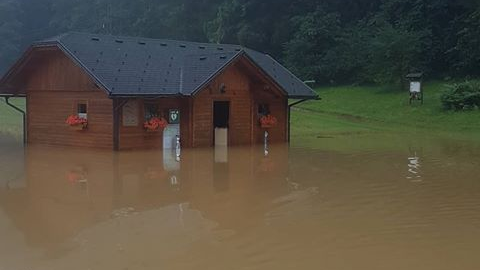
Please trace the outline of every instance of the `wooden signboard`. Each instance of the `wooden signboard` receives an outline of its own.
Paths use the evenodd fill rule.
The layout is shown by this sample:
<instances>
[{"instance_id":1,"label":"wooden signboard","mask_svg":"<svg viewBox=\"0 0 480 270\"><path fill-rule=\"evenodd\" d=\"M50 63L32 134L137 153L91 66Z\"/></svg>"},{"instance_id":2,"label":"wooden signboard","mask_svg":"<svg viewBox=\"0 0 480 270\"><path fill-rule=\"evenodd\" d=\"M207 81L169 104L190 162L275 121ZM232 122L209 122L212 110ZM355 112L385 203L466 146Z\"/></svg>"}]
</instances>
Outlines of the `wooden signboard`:
<instances>
[{"instance_id":1,"label":"wooden signboard","mask_svg":"<svg viewBox=\"0 0 480 270\"><path fill-rule=\"evenodd\" d=\"M139 122L139 108L138 101L136 100L129 100L123 107L123 126L129 127L130 126L138 126Z\"/></svg>"},{"instance_id":2,"label":"wooden signboard","mask_svg":"<svg viewBox=\"0 0 480 270\"><path fill-rule=\"evenodd\" d=\"M413 93L420 93L421 91L421 82L417 81L414 81L410 82L410 92Z\"/></svg>"}]
</instances>

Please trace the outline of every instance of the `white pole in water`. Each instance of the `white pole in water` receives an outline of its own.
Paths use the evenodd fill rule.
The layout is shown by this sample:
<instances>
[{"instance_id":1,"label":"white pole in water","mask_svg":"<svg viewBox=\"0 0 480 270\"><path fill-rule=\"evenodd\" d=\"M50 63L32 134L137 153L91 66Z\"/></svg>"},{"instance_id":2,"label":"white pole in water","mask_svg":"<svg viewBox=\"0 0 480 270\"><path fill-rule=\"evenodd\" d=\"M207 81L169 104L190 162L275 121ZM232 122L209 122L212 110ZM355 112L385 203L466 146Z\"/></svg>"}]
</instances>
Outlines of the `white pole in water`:
<instances>
[{"instance_id":1,"label":"white pole in water","mask_svg":"<svg viewBox=\"0 0 480 270\"><path fill-rule=\"evenodd\" d=\"M264 155L267 156L268 156L269 152L268 147L268 138L269 134L268 131L265 131L264 134Z\"/></svg>"},{"instance_id":2,"label":"white pole in water","mask_svg":"<svg viewBox=\"0 0 480 270\"><path fill-rule=\"evenodd\" d=\"M181 151L180 136L178 135L176 135L176 145L175 149L176 155L176 161L178 162L180 161Z\"/></svg>"}]
</instances>

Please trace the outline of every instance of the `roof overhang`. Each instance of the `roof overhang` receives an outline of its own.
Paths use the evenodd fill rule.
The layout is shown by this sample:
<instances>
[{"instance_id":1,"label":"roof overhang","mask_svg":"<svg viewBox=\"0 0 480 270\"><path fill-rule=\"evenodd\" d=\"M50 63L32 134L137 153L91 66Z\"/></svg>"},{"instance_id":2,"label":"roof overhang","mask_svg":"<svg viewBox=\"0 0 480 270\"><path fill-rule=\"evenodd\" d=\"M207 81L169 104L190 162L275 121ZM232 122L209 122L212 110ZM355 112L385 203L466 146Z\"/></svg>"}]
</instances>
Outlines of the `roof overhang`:
<instances>
[{"instance_id":1,"label":"roof overhang","mask_svg":"<svg viewBox=\"0 0 480 270\"><path fill-rule=\"evenodd\" d=\"M109 96L111 93L107 86L103 84L101 80L94 75L87 67L83 65L79 59L74 56L68 49L59 42L54 41L50 42L45 42L35 43L29 47L27 49L22 55L14 64L4 75L0 80L0 94L21 96L25 96L27 93L20 93L21 89L10 83L13 78L21 72L32 56L34 52L53 48L58 49L61 51L87 74L93 81L97 85L105 91L106 91Z\"/></svg>"}]
</instances>

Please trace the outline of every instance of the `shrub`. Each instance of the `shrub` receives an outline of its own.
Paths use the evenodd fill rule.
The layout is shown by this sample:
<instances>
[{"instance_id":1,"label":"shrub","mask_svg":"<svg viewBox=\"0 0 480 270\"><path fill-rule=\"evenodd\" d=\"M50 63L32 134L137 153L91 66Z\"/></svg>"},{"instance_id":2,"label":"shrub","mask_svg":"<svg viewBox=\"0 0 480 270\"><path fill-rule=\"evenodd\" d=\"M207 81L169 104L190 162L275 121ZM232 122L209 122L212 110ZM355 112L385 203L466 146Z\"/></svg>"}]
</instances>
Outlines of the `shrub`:
<instances>
[{"instance_id":1,"label":"shrub","mask_svg":"<svg viewBox=\"0 0 480 270\"><path fill-rule=\"evenodd\" d=\"M469 81L462 83L453 85L446 91L442 94L441 99L442 104L445 109L450 110L463 110L479 108L480 106L480 81Z\"/></svg>"}]
</instances>

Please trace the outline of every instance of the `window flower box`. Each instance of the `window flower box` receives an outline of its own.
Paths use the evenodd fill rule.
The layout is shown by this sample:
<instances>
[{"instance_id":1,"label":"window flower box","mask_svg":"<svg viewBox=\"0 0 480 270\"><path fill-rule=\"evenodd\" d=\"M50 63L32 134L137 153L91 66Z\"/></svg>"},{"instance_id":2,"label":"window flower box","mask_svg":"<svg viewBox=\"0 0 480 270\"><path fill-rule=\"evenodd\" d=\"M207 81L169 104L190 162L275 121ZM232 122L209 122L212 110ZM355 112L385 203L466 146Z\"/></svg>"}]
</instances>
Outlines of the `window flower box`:
<instances>
[{"instance_id":1,"label":"window flower box","mask_svg":"<svg viewBox=\"0 0 480 270\"><path fill-rule=\"evenodd\" d=\"M163 118L154 117L144 123L144 127L147 132L156 132L162 130L166 128L168 124L166 120Z\"/></svg>"},{"instance_id":2,"label":"window flower box","mask_svg":"<svg viewBox=\"0 0 480 270\"><path fill-rule=\"evenodd\" d=\"M277 121L276 117L275 117L271 115L265 115L267 116L262 116L260 119L260 124L261 128L268 129L268 128L272 128L276 126L278 121Z\"/></svg>"},{"instance_id":3,"label":"window flower box","mask_svg":"<svg viewBox=\"0 0 480 270\"><path fill-rule=\"evenodd\" d=\"M70 127L70 129L77 131L81 131L86 129L88 124L88 120L85 118L80 117L77 115L70 115L67 119L65 123Z\"/></svg>"}]
</instances>

